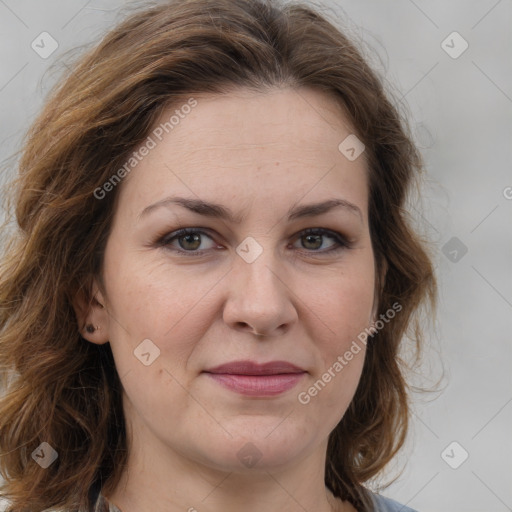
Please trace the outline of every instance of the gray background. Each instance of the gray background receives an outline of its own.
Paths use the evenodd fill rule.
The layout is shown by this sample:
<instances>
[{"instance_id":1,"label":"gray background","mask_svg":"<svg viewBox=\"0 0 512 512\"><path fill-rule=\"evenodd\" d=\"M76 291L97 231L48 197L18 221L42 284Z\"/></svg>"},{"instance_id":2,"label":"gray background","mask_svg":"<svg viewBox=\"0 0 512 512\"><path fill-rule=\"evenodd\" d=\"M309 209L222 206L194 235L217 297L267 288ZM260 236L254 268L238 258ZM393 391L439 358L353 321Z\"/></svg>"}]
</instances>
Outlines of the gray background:
<instances>
[{"instance_id":1,"label":"gray background","mask_svg":"<svg viewBox=\"0 0 512 512\"><path fill-rule=\"evenodd\" d=\"M414 394L414 420L408 446L387 473L392 477L405 465L402 475L382 493L423 512L499 512L512 510L512 342L512 239L511 235L512 193L511 151L512 143L512 66L511 51L512 4L511 0L452 1L428 1L324 0L322 9L331 19L337 18L352 37L358 39L398 101L409 110L412 131L425 156L428 174L421 205L415 201L411 207L425 234L435 243L435 258L440 287L440 302L436 326L426 330L428 345L423 366L416 371L414 382L427 386L436 382L445 370L438 394ZM63 53L84 43L93 43L122 17L118 9L134 3L115 0L0 0L0 157L4 182L14 167L12 156L63 64L56 64ZM44 60L30 46L43 30L49 32L60 47ZM470 46L457 58L450 57L441 44L455 30ZM443 46L453 53L461 49L462 42L451 35ZM469 456L461 465L465 450Z\"/></svg>"}]
</instances>

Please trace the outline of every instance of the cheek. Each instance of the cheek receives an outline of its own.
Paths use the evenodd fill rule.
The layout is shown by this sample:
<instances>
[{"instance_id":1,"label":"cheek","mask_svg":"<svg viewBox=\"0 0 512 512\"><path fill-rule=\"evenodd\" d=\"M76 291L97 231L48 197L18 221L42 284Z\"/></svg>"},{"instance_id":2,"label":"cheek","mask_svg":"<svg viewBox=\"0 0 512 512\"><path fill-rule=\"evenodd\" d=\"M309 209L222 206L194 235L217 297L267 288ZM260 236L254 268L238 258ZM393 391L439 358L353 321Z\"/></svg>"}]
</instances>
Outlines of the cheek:
<instances>
[{"instance_id":1,"label":"cheek","mask_svg":"<svg viewBox=\"0 0 512 512\"><path fill-rule=\"evenodd\" d=\"M329 345L340 348L350 339L357 336L361 331L369 327L374 298L374 285L373 272L370 266L364 268L348 270L325 282L321 289L312 300L315 310L319 312L319 319L323 320L329 334Z\"/></svg>"},{"instance_id":2,"label":"cheek","mask_svg":"<svg viewBox=\"0 0 512 512\"><path fill-rule=\"evenodd\" d=\"M196 306L199 301L215 283L214 276L206 274L202 276L191 268L187 269L183 266L174 267L166 262L164 258L148 257L135 252L131 254L124 249L125 254L120 253L118 258L110 258L106 273L108 277L106 285L110 300L112 315L116 318L123 319L125 323L132 326L131 332L146 335L150 333L156 337L161 338L179 325Z\"/></svg>"},{"instance_id":3,"label":"cheek","mask_svg":"<svg viewBox=\"0 0 512 512\"><path fill-rule=\"evenodd\" d=\"M135 378L152 386L163 385L158 379L170 380L169 375L155 376L155 370L164 369L180 380L184 382L188 359L205 334L211 324L214 312L208 292L214 287L219 277L210 272L197 276L197 269L181 267L173 268L164 261L147 261L136 253L132 254L125 251L118 258L110 256L106 260L105 271L111 321L109 327L110 341L120 376L130 373L131 378Z\"/></svg>"},{"instance_id":4,"label":"cheek","mask_svg":"<svg viewBox=\"0 0 512 512\"><path fill-rule=\"evenodd\" d=\"M365 330L369 327L374 291L373 283L355 278L335 281L324 290L322 302L316 308L318 315L316 331L318 335L313 338L318 359L316 370L305 386L298 390L297 401L307 412L307 421L315 424L315 417L321 417L325 423L324 428L332 430L344 415L354 395L359 383L366 353ZM318 337L319 332L324 334Z\"/></svg>"},{"instance_id":5,"label":"cheek","mask_svg":"<svg viewBox=\"0 0 512 512\"><path fill-rule=\"evenodd\" d=\"M334 426L348 406L358 385L364 363L367 331L370 325L374 294L373 268L367 265L358 269L354 265L351 272L340 273L323 287L323 292L315 297L314 309L318 316L316 332L324 335L314 337L319 359L318 370L310 381L310 387L302 390L306 393L301 402L312 400L308 407L317 414L324 414L328 410Z\"/></svg>"}]
</instances>

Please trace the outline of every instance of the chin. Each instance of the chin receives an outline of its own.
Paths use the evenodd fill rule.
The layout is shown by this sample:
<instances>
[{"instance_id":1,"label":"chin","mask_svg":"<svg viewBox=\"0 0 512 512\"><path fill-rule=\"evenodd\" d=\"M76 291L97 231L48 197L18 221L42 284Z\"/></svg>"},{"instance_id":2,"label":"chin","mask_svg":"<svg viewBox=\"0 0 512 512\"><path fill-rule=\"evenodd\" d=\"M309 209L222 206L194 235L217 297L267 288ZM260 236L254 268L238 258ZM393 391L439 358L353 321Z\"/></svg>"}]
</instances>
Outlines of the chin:
<instances>
[{"instance_id":1,"label":"chin","mask_svg":"<svg viewBox=\"0 0 512 512\"><path fill-rule=\"evenodd\" d=\"M287 420L283 422L283 418L269 417L257 417L252 419L246 418L236 420L236 425L230 424L224 424L227 431L231 433L232 437L225 436L221 439L211 439L211 448L206 454L210 462L220 470L238 472L277 469L293 462L307 454L308 448L314 450L317 433L315 431L309 437L303 425L294 425L286 424Z\"/></svg>"}]
</instances>

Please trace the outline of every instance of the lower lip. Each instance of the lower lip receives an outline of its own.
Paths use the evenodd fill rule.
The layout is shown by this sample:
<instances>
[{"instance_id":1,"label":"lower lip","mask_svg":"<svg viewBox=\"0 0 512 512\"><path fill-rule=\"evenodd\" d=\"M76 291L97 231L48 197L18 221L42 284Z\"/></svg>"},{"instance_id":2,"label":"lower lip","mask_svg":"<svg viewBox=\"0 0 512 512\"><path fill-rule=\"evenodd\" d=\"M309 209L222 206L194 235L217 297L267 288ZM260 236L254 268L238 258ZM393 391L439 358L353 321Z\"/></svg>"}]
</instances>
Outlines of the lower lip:
<instances>
[{"instance_id":1,"label":"lower lip","mask_svg":"<svg viewBox=\"0 0 512 512\"><path fill-rule=\"evenodd\" d=\"M275 396L293 388L304 376L305 372L300 373L295 373L257 376L253 375L223 374L206 373L212 378L223 386L231 390L245 395L254 396Z\"/></svg>"}]
</instances>

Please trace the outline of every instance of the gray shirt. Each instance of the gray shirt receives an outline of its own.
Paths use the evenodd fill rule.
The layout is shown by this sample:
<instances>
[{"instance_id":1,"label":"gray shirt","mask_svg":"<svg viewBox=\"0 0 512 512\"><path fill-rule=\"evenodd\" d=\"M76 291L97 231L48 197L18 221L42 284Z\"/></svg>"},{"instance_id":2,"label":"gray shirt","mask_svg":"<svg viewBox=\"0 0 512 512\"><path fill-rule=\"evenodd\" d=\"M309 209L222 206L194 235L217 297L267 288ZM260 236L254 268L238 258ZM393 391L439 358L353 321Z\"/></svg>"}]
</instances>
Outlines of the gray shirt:
<instances>
[{"instance_id":1,"label":"gray shirt","mask_svg":"<svg viewBox=\"0 0 512 512\"><path fill-rule=\"evenodd\" d=\"M396 501L377 494L372 493L372 497L375 503L375 512L417 512L417 511L399 503Z\"/></svg>"}]
</instances>

